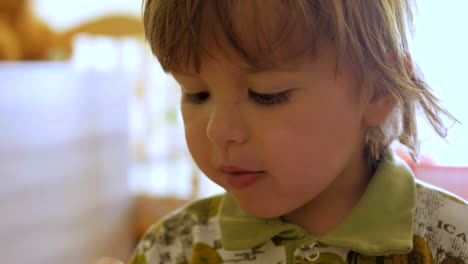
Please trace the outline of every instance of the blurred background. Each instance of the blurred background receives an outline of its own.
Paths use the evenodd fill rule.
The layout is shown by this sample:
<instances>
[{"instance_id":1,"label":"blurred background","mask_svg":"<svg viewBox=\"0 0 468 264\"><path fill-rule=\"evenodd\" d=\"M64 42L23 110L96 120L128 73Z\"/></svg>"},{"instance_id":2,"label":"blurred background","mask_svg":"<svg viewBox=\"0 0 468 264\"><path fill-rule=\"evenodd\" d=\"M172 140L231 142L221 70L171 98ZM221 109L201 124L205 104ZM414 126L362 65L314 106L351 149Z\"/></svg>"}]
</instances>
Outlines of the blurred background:
<instances>
[{"instance_id":1,"label":"blurred background","mask_svg":"<svg viewBox=\"0 0 468 264\"><path fill-rule=\"evenodd\" d=\"M110 256L126 260L138 239L146 229L162 215L193 199L219 193L223 190L206 180L193 163L186 149L178 105L179 90L173 79L164 74L145 43L141 21L141 0L0 0L0 254L4 263L45 263L90 263L98 257ZM419 14L416 18L416 34L410 45L414 55L429 82L448 108L464 124L452 126L447 141L438 139L422 119L420 132L423 142L421 164L412 166L417 176L468 198L468 109L465 102L468 95L466 76L468 56L468 18L464 12L468 9L468 2L464 0L419 0Z\"/></svg>"}]
</instances>

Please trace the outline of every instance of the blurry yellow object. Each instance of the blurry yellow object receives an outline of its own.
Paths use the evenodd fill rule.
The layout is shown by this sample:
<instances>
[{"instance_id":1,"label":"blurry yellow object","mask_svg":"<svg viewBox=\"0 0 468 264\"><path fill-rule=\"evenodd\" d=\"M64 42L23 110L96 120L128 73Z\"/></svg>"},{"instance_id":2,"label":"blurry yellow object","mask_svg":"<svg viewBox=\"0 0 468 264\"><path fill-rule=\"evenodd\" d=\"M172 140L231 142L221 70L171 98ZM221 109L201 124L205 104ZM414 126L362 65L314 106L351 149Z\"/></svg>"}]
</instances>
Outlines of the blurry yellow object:
<instances>
[{"instance_id":1,"label":"blurry yellow object","mask_svg":"<svg viewBox=\"0 0 468 264\"><path fill-rule=\"evenodd\" d=\"M18 60L21 56L21 50L19 46L19 41L15 31L13 29L4 19L0 19L0 60Z\"/></svg>"},{"instance_id":2,"label":"blurry yellow object","mask_svg":"<svg viewBox=\"0 0 468 264\"><path fill-rule=\"evenodd\" d=\"M26 10L18 18L13 26L13 28L17 34L19 40L22 58L20 59L27 60L43 60L48 59L49 53L52 47L54 42L55 33L43 22Z\"/></svg>"},{"instance_id":3,"label":"blurry yellow object","mask_svg":"<svg viewBox=\"0 0 468 264\"><path fill-rule=\"evenodd\" d=\"M134 90L134 97L141 102L144 100L147 93L145 83L141 80L140 79L136 86Z\"/></svg>"},{"instance_id":4,"label":"blurry yellow object","mask_svg":"<svg viewBox=\"0 0 468 264\"><path fill-rule=\"evenodd\" d=\"M54 55L58 55L64 59L70 58L73 52L72 47L74 37L80 34L95 35L105 36L117 38L122 37L128 37L143 38L144 32L141 18L127 15L109 15L107 16L99 17L89 21L87 21L77 26L55 35L51 49L51 57L58 57Z\"/></svg>"},{"instance_id":5,"label":"blurry yellow object","mask_svg":"<svg viewBox=\"0 0 468 264\"><path fill-rule=\"evenodd\" d=\"M103 35L115 37L123 37L130 36L139 37L144 35L142 20L138 17L135 17L127 15L110 15L108 16L100 17L87 22L83 23L63 34L63 36L71 37L77 34L81 33L85 33L93 35Z\"/></svg>"},{"instance_id":6,"label":"blurry yellow object","mask_svg":"<svg viewBox=\"0 0 468 264\"><path fill-rule=\"evenodd\" d=\"M45 23L38 18L30 8L29 1L23 0L0 0L0 61L33 60L64 60L70 58L72 54L72 45L74 37L78 34L102 35L113 37L143 37L143 26L140 18L126 15L111 15L94 19L83 23L64 32L55 32Z\"/></svg>"},{"instance_id":7,"label":"blurry yellow object","mask_svg":"<svg viewBox=\"0 0 468 264\"><path fill-rule=\"evenodd\" d=\"M31 14L29 7L28 2L24 0L0 0L0 60L34 60L43 58L50 41L51 30L44 24Z\"/></svg>"}]
</instances>

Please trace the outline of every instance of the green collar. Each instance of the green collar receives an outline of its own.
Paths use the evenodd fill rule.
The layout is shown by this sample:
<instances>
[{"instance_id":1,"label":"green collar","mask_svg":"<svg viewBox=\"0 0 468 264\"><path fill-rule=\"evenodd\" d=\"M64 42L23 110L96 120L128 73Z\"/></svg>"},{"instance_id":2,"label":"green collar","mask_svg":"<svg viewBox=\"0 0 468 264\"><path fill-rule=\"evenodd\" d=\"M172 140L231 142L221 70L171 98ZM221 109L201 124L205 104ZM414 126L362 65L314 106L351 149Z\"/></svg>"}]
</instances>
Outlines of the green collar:
<instances>
[{"instance_id":1,"label":"green collar","mask_svg":"<svg viewBox=\"0 0 468 264\"><path fill-rule=\"evenodd\" d=\"M361 199L353 210L337 228L328 234L315 240L326 245L348 248L366 255L378 255L394 253L405 253L411 250L413 243L413 218L415 207L415 186L413 174L404 163L398 160L390 153L381 163L378 168ZM310 237L298 226L282 222L279 218L269 219L262 219L256 218L243 211L229 194L225 194L220 206L219 217L223 245L226 250L239 250L252 248L261 244L276 236L288 239L304 239Z\"/></svg>"}]
</instances>

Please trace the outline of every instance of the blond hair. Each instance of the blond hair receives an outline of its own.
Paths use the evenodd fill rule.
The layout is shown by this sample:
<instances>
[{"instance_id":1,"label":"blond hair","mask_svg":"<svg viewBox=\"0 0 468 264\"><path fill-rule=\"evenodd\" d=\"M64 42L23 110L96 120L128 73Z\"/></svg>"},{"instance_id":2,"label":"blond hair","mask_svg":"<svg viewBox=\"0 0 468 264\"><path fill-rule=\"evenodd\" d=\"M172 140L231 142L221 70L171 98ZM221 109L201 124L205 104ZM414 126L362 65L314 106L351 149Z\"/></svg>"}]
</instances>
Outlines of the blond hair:
<instances>
[{"instance_id":1,"label":"blond hair","mask_svg":"<svg viewBox=\"0 0 468 264\"><path fill-rule=\"evenodd\" d=\"M413 31L413 9L416 5L410 0L282 0L256 1L252 0L241 2L250 4L253 12L261 12L265 7L275 6L282 10L279 16L267 18L259 15L251 26L258 35L264 36L266 20L277 20L281 26L278 36L274 39L266 37L258 42L262 47L254 52L249 51L242 41L241 32L234 30L232 9L237 0L147 0L144 4L144 24L146 35L153 53L167 72L191 69L199 72L202 56L210 55L202 45L202 29L211 23L219 24L227 40L246 61L257 67L263 67L266 62L272 64L271 55L274 50L288 43L289 36L293 34L295 28L300 27L307 33L303 40L312 50L317 37L326 37L333 42L338 52L337 68L341 59L352 61L356 66L356 72L362 81L371 79L372 84L382 93L391 95L396 102L394 110L389 117L382 125L369 129L366 144L372 161L377 161L393 141L397 140L408 148L413 159L417 160L420 143L418 139L416 122L417 114L421 112L440 137L446 137L447 129L442 120L443 115L453 121L457 121L441 104L424 79L409 53L408 36ZM210 13L216 21L205 22ZM296 49L296 53L303 51Z\"/></svg>"}]
</instances>

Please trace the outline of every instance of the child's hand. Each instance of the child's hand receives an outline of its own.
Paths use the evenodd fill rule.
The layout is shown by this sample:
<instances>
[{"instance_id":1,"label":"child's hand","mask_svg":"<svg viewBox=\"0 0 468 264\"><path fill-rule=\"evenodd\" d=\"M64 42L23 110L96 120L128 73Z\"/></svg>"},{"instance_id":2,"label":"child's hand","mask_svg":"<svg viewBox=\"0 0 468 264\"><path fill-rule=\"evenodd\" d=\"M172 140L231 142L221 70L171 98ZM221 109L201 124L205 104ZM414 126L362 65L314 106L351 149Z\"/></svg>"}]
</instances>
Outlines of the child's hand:
<instances>
[{"instance_id":1,"label":"child's hand","mask_svg":"<svg viewBox=\"0 0 468 264\"><path fill-rule=\"evenodd\" d=\"M93 262L92 264L124 264L123 262L116 259L105 257L106 258L101 258Z\"/></svg>"}]
</instances>

